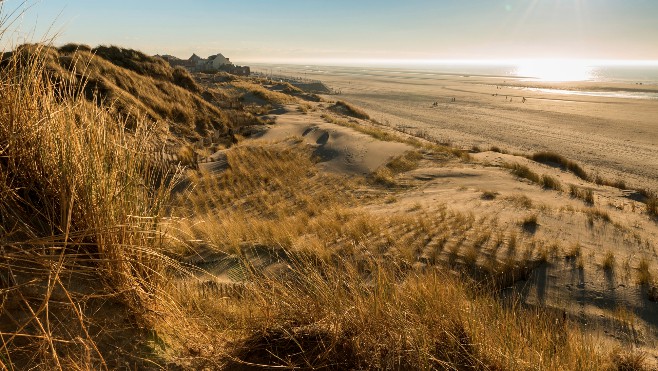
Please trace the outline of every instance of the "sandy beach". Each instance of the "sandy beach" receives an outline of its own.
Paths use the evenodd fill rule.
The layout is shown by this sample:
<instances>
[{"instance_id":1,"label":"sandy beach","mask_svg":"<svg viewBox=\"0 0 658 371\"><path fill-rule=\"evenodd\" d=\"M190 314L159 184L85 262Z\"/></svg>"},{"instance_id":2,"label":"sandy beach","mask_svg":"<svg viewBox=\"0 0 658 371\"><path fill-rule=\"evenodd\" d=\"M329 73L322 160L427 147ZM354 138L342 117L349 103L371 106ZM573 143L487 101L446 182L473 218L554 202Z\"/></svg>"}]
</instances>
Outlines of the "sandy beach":
<instances>
[{"instance_id":1,"label":"sandy beach","mask_svg":"<svg viewBox=\"0 0 658 371\"><path fill-rule=\"evenodd\" d=\"M465 148L477 146L484 150L494 146L513 152L553 151L583 164L587 170L611 180L624 180L629 186L658 189L658 86L645 84L597 82L546 83L501 77L468 76L421 72L402 73L385 69L365 69L341 67L316 69L287 66L279 70L282 74L321 80L340 94L327 98L345 100L365 108L374 119L391 126L415 133L422 133L443 142Z\"/></svg>"}]
</instances>

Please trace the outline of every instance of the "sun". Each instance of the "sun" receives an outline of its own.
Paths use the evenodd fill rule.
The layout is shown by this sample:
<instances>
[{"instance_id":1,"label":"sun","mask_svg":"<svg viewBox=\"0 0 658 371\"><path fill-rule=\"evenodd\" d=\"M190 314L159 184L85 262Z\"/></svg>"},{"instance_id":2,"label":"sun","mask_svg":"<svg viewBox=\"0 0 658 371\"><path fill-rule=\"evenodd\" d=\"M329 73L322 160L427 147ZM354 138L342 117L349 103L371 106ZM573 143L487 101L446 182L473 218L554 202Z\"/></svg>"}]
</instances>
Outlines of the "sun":
<instances>
[{"instance_id":1,"label":"sun","mask_svg":"<svg viewBox=\"0 0 658 371\"><path fill-rule=\"evenodd\" d=\"M593 75L593 68L584 61L576 60L556 60L546 59L544 60L526 60L516 62L516 68L515 75L521 77L542 81L561 82L586 81L592 79Z\"/></svg>"}]
</instances>

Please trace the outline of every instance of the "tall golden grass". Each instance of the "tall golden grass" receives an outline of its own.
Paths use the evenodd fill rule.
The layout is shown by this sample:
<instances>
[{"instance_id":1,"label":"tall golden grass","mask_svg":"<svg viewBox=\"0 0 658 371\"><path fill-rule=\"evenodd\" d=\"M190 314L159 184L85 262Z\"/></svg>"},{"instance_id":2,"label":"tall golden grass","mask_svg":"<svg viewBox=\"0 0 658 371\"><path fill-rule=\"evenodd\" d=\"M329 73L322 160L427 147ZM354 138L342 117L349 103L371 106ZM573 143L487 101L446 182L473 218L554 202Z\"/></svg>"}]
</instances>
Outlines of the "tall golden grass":
<instances>
[{"instance_id":1,"label":"tall golden grass","mask_svg":"<svg viewBox=\"0 0 658 371\"><path fill-rule=\"evenodd\" d=\"M612 358L594 338L581 330L575 322L547 309L521 306L514 300L507 302L498 298L498 290L530 276L531 268L550 259L541 246L550 244L516 230L504 230L493 221L440 208L431 212L419 208L407 215L376 215L361 209L359 205L376 204L385 191L371 188L364 198L362 181L350 182L316 172L306 147L264 143L236 146L226 151L231 168L222 174L210 174L194 179L189 194L180 194L175 213L181 220L178 239L195 241L182 255L210 248L232 267L215 274L241 272L234 282L247 285L239 295L207 293L205 285L187 285L174 295L187 307L189 317L205 318L211 339L223 339L211 347L197 345L192 353L201 353L193 367L257 367L359 369L591 369L612 368L629 357ZM408 170L417 158L411 152L399 166ZM274 256L272 263L261 264Z\"/></svg>"},{"instance_id":2,"label":"tall golden grass","mask_svg":"<svg viewBox=\"0 0 658 371\"><path fill-rule=\"evenodd\" d=\"M160 295L164 269L169 262L160 249L159 222L174 179L165 182L160 170L148 161L148 152L156 143L149 124L139 120L129 132L125 123L108 109L87 101L77 93L82 89L73 75L57 81L57 85L49 78L47 50L37 48L27 59L16 54L6 61L0 75L0 241L0 267L2 300L0 318L0 363L3 368L85 368L112 367L107 352L96 345L99 339L107 339L113 329L109 320L106 333L99 332L103 325L95 321L98 313L114 312L116 304L136 324L148 322L149 310Z\"/></svg>"}]
</instances>

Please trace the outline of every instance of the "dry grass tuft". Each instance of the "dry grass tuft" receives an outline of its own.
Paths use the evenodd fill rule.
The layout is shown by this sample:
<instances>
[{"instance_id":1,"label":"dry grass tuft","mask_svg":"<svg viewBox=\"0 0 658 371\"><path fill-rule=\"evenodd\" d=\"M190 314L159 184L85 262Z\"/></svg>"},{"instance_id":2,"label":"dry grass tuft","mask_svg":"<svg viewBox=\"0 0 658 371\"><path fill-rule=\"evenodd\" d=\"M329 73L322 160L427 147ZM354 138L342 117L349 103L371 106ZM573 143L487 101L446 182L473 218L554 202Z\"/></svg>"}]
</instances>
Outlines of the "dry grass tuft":
<instances>
[{"instance_id":1,"label":"dry grass tuft","mask_svg":"<svg viewBox=\"0 0 658 371\"><path fill-rule=\"evenodd\" d=\"M658 195L652 193L647 196L646 203L646 210L649 215L654 218L658 218Z\"/></svg>"},{"instance_id":2,"label":"dry grass tuft","mask_svg":"<svg viewBox=\"0 0 658 371\"><path fill-rule=\"evenodd\" d=\"M610 368L620 371L640 371L647 370L647 371L651 369L647 363L647 354L643 352L639 351L623 351L618 349L613 352L612 357L612 367Z\"/></svg>"},{"instance_id":3,"label":"dry grass tuft","mask_svg":"<svg viewBox=\"0 0 658 371\"><path fill-rule=\"evenodd\" d=\"M539 175L534 172L528 167L523 165L517 164L506 164L505 167L511 169L513 174L521 178L527 179L535 183L540 183L541 179Z\"/></svg>"},{"instance_id":4,"label":"dry grass tuft","mask_svg":"<svg viewBox=\"0 0 658 371\"><path fill-rule=\"evenodd\" d=\"M268 89L262 85L246 81L235 81L230 84L238 89L242 90L244 92L249 93L266 103L277 105L292 103L297 103L298 99L290 95ZM243 97L246 101L249 98Z\"/></svg>"},{"instance_id":5,"label":"dry grass tuft","mask_svg":"<svg viewBox=\"0 0 658 371\"><path fill-rule=\"evenodd\" d=\"M594 205L594 201L593 192L591 189L582 189L574 185L570 185L569 190L571 197L578 198L582 200L586 203L590 205Z\"/></svg>"},{"instance_id":6,"label":"dry grass tuft","mask_svg":"<svg viewBox=\"0 0 658 371\"><path fill-rule=\"evenodd\" d=\"M537 214L533 214L526 216L521 222L521 226L523 230L529 233L535 233L535 232L539 225L538 222L538 218Z\"/></svg>"},{"instance_id":7,"label":"dry grass tuft","mask_svg":"<svg viewBox=\"0 0 658 371\"><path fill-rule=\"evenodd\" d=\"M610 216L607 211L597 208L590 208L583 209L583 212L587 215L589 224L592 225L594 221L595 220L599 220L605 222L611 222L611 220Z\"/></svg>"},{"instance_id":8,"label":"dry grass tuft","mask_svg":"<svg viewBox=\"0 0 658 371\"><path fill-rule=\"evenodd\" d=\"M490 296L482 293L453 277L435 271L406 277L393 274L395 266L369 261L359 263L343 260L337 265L319 265L304 261L292 261L291 281L267 280L260 282L255 299L241 302L244 307L257 302L250 320L250 331L234 343L233 364L251 363L290 367L315 368L329 367L350 368L400 368L404 369L459 368L517 369L529 364L549 368L572 368L579 364L601 364L605 358L594 349L589 339L572 331L569 324L544 312L515 308L505 309ZM471 311L476 307L479 315L473 316Z\"/></svg>"},{"instance_id":9,"label":"dry grass tuft","mask_svg":"<svg viewBox=\"0 0 658 371\"><path fill-rule=\"evenodd\" d=\"M498 193L493 191L484 191L480 197L481 199L486 200L494 200L498 195Z\"/></svg>"},{"instance_id":10,"label":"dry grass tuft","mask_svg":"<svg viewBox=\"0 0 658 371\"><path fill-rule=\"evenodd\" d=\"M616 259L614 253L611 251L607 251L603 259L602 264L602 268L605 270L609 270L607 271L614 269Z\"/></svg>"},{"instance_id":11,"label":"dry grass tuft","mask_svg":"<svg viewBox=\"0 0 658 371\"><path fill-rule=\"evenodd\" d=\"M369 120L370 116L366 112L359 108L343 101L337 101L333 106L329 107L329 109L338 113L364 120Z\"/></svg>"},{"instance_id":12,"label":"dry grass tuft","mask_svg":"<svg viewBox=\"0 0 658 371\"><path fill-rule=\"evenodd\" d=\"M406 151L403 155L397 156L384 165L374 171L371 175L372 180L376 183L388 187L393 187L398 185L395 179L397 175L417 168L420 160L422 159L422 154L418 151Z\"/></svg>"},{"instance_id":13,"label":"dry grass tuft","mask_svg":"<svg viewBox=\"0 0 658 371\"><path fill-rule=\"evenodd\" d=\"M541 176L533 171L527 166L514 163L516 164L504 164L503 166L507 168L511 169L512 173L518 177L530 180L530 181L538 184L547 189L551 189L561 191L562 189L561 183L555 178L551 176L545 174Z\"/></svg>"},{"instance_id":14,"label":"dry grass tuft","mask_svg":"<svg viewBox=\"0 0 658 371\"><path fill-rule=\"evenodd\" d=\"M547 189L551 189L559 191L563 190L562 189L561 183L555 178L551 176L545 174L541 176L540 184Z\"/></svg>"},{"instance_id":15,"label":"dry grass tuft","mask_svg":"<svg viewBox=\"0 0 658 371\"><path fill-rule=\"evenodd\" d=\"M529 157L535 161L542 163L560 167L569 171L573 173L580 178L584 180L589 180L590 178L586 171L580 167L577 163L567 159L560 155L556 153L550 152L538 152Z\"/></svg>"},{"instance_id":16,"label":"dry grass tuft","mask_svg":"<svg viewBox=\"0 0 658 371\"><path fill-rule=\"evenodd\" d=\"M650 271L650 263L647 258L643 256L640 260L637 269L637 282L641 285L646 285L650 283L652 279L652 275Z\"/></svg>"}]
</instances>

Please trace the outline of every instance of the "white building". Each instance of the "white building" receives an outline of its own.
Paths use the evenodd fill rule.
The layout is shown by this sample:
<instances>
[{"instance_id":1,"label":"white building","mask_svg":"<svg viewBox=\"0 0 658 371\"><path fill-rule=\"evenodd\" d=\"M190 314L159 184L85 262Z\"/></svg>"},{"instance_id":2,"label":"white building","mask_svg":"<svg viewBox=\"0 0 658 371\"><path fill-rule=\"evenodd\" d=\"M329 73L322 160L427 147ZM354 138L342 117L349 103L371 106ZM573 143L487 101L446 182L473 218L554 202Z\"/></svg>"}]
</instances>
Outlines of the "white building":
<instances>
[{"instance_id":1,"label":"white building","mask_svg":"<svg viewBox=\"0 0 658 371\"><path fill-rule=\"evenodd\" d=\"M213 69L218 69L223 66L226 65L230 65L232 64L229 59L225 57L220 53L216 55L214 55L209 57L208 60L211 65Z\"/></svg>"}]
</instances>

